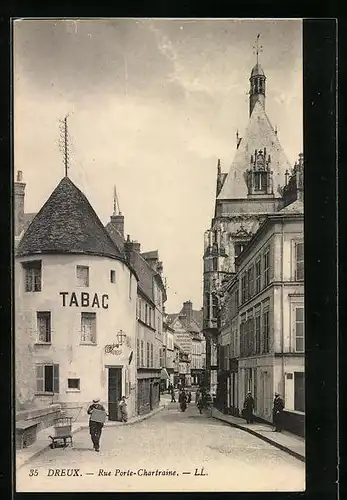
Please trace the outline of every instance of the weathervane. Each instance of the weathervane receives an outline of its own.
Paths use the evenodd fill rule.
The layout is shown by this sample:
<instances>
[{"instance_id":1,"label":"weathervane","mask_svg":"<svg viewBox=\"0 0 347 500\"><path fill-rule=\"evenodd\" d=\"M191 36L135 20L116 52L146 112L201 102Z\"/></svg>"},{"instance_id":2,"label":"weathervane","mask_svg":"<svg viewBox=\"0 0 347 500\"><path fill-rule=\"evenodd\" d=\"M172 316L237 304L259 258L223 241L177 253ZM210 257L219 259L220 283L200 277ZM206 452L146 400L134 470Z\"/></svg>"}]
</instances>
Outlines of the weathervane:
<instances>
[{"instance_id":1,"label":"weathervane","mask_svg":"<svg viewBox=\"0 0 347 500\"><path fill-rule=\"evenodd\" d=\"M257 58L257 65L259 61L259 53L262 52L263 46L259 44L260 33L258 33L256 39L255 45L253 47L254 50Z\"/></svg>"}]
</instances>

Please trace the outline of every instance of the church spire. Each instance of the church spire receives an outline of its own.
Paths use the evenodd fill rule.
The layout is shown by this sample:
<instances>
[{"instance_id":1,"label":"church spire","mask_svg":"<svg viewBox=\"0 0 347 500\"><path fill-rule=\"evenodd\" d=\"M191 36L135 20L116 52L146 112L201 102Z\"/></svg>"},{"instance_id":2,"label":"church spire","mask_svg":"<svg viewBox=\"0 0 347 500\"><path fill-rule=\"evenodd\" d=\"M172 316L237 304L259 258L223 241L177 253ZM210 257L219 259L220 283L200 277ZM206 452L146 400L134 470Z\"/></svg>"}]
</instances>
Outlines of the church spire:
<instances>
[{"instance_id":1,"label":"church spire","mask_svg":"<svg viewBox=\"0 0 347 500\"><path fill-rule=\"evenodd\" d=\"M250 116L254 108L256 101L257 103L258 99L265 108L265 82L266 78L263 70L259 62L259 53L262 52L263 47L259 43L260 34L257 34L255 45L254 44L253 49L256 55L256 63L252 70L250 80Z\"/></svg>"}]
</instances>

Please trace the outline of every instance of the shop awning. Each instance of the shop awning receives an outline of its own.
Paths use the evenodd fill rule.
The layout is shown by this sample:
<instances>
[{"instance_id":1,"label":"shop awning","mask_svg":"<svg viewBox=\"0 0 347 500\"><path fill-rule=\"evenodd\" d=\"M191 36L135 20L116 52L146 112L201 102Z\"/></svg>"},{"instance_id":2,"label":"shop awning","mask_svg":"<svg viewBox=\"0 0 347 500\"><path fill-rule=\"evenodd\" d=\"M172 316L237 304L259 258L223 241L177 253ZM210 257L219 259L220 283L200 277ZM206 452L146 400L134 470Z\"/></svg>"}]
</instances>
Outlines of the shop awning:
<instances>
[{"instance_id":1,"label":"shop awning","mask_svg":"<svg viewBox=\"0 0 347 500\"><path fill-rule=\"evenodd\" d=\"M159 378L166 380L170 380L170 377L166 369L164 368L162 368L161 373L161 377Z\"/></svg>"}]
</instances>

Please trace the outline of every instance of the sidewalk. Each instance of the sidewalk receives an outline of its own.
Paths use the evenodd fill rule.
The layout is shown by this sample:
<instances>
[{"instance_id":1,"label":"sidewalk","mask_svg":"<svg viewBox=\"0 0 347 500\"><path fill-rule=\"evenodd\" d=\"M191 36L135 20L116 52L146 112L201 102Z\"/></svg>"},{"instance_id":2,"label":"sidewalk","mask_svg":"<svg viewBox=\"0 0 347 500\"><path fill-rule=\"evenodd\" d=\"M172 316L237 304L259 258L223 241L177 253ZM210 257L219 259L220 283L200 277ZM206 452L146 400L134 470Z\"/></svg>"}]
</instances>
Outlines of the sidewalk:
<instances>
[{"instance_id":1,"label":"sidewalk","mask_svg":"<svg viewBox=\"0 0 347 500\"><path fill-rule=\"evenodd\" d=\"M271 425L264 423L259 423L247 424L244 419L224 414L213 407L212 414L213 418L220 420L254 435L280 449L288 453L301 461L305 462L305 442L304 438L292 434L286 431L278 432L273 432Z\"/></svg>"},{"instance_id":2,"label":"sidewalk","mask_svg":"<svg viewBox=\"0 0 347 500\"><path fill-rule=\"evenodd\" d=\"M51 442L49 435L54 436L54 427L53 426L45 428L37 434L37 438L35 442L27 448L16 450L15 457L17 470L22 467L42 453L49 449L49 446ZM127 421L129 422L109 421L105 422L105 427L115 427L135 424L149 418L161 411L167 406L167 402L165 401L160 401L159 406L147 414L135 416ZM89 427L89 421L76 422L72 424L72 435L81 430Z\"/></svg>"}]
</instances>

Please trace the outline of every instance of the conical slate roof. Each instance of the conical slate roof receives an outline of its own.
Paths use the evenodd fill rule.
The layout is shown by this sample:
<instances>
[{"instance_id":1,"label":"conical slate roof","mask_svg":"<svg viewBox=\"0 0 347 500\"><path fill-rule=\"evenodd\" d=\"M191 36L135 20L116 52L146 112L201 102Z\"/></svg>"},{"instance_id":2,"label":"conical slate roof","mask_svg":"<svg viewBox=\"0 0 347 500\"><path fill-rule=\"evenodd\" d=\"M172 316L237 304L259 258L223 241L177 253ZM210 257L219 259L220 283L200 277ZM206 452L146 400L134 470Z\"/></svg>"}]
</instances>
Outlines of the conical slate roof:
<instances>
[{"instance_id":1,"label":"conical slate roof","mask_svg":"<svg viewBox=\"0 0 347 500\"><path fill-rule=\"evenodd\" d=\"M121 253L111 238L86 197L68 177L64 177L55 189L29 226L18 246L17 255L24 255L48 253L64 253L97 255L124 260Z\"/></svg>"},{"instance_id":2,"label":"conical slate roof","mask_svg":"<svg viewBox=\"0 0 347 500\"><path fill-rule=\"evenodd\" d=\"M273 191L276 198L282 197L277 188L285 184L285 171L292 169L288 161L281 145L262 104L257 100L251 115L244 135L237 150L233 161L220 193L217 199L247 199L248 191L246 180L246 172L250 167L251 156L257 151L266 149L266 155L271 155L271 162L270 167L273 174Z\"/></svg>"}]
</instances>

